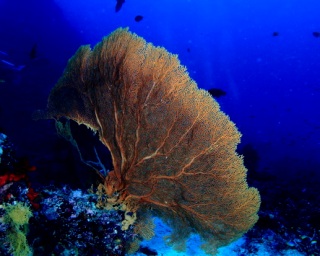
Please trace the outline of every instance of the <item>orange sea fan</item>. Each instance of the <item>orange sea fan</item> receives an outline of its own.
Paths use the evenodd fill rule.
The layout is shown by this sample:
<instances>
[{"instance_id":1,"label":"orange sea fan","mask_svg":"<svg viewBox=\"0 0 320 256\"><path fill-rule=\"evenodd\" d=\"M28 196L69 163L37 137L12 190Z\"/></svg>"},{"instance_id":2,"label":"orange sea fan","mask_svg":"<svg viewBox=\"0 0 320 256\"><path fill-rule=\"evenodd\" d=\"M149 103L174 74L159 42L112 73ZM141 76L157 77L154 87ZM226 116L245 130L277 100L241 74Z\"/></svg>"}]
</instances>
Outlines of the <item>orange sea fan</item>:
<instances>
[{"instance_id":1,"label":"orange sea fan","mask_svg":"<svg viewBox=\"0 0 320 256\"><path fill-rule=\"evenodd\" d=\"M196 83L190 79L184 67L180 65L176 55L169 54L164 48L156 47L124 29L117 29L91 50L89 46L80 47L76 54L71 58L63 75L50 93L46 117L58 120L61 116L85 125L98 133L102 143L110 150L114 169L106 176L105 185L108 196L118 195L119 202L125 204L129 210L142 213L150 209L156 214L170 223L175 229L171 237L172 241L178 243L188 237L191 232L197 232L207 243L207 251L212 252L217 247L225 245L238 238L255 224L258 218L257 214L260 204L260 197L256 188L249 188L246 182L246 171L242 159L235 151L241 136L235 126L219 108L218 104L206 91L198 89Z\"/></svg>"}]
</instances>

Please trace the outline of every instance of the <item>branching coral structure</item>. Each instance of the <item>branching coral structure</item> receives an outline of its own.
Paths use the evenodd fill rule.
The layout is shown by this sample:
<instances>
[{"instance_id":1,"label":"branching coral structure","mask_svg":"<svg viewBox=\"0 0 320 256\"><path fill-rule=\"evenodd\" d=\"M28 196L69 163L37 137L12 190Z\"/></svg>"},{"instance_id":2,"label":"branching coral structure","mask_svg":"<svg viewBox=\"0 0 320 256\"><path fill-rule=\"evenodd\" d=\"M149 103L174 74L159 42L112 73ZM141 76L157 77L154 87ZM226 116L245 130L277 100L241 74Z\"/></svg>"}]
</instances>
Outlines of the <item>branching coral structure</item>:
<instances>
[{"instance_id":1,"label":"branching coral structure","mask_svg":"<svg viewBox=\"0 0 320 256\"><path fill-rule=\"evenodd\" d=\"M170 54L163 48L154 46L126 29L120 28L106 37L91 50L89 46L82 46L69 61L64 73L50 94L45 117L59 120L62 116L85 125L98 133L101 141L111 152L114 169L108 173L104 183L106 192L110 197L117 195L118 202L126 205L127 210L141 214L145 211L151 211L161 217L175 228L170 241L180 246L192 232L198 233L206 243L205 250L210 252L239 238L255 224L258 218L257 212L260 206L260 197L257 189L248 187L243 159L235 151L241 135L229 118L220 109L218 104L207 91L199 89L179 61L176 55Z\"/></svg>"}]
</instances>

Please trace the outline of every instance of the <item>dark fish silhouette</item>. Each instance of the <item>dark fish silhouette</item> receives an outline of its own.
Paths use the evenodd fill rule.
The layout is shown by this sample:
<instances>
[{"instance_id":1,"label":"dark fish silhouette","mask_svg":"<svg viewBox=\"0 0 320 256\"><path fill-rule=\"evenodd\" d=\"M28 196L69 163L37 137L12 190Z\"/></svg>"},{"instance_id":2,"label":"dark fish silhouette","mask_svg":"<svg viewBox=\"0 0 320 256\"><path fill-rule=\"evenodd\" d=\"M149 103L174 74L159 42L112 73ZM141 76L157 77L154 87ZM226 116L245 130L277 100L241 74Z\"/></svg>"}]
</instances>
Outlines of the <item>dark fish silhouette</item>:
<instances>
[{"instance_id":1,"label":"dark fish silhouette","mask_svg":"<svg viewBox=\"0 0 320 256\"><path fill-rule=\"evenodd\" d=\"M125 1L126 0L117 0L117 3L115 7L115 12L119 12L122 6Z\"/></svg>"},{"instance_id":2,"label":"dark fish silhouette","mask_svg":"<svg viewBox=\"0 0 320 256\"><path fill-rule=\"evenodd\" d=\"M34 44L29 54L30 59L32 60L36 58L37 58L37 44Z\"/></svg>"},{"instance_id":3,"label":"dark fish silhouette","mask_svg":"<svg viewBox=\"0 0 320 256\"><path fill-rule=\"evenodd\" d=\"M149 256L157 256L158 254L157 252L145 246L140 246L139 251L139 252Z\"/></svg>"},{"instance_id":4,"label":"dark fish silhouette","mask_svg":"<svg viewBox=\"0 0 320 256\"><path fill-rule=\"evenodd\" d=\"M279 36L279 32L275 32L277 31L273 32L273 34L272 34L274 37Z\"/></svg>"},{"instance_id":5,"label":"dark fish silhouette","mask_svg":"<svg viewBox=\"0 0 320 256\"><path fill-rule=\"evenodd\" d=\"M222 97L220 96L225 96L227 93L221 89L215 88L211 88L213 89L209 89L208 91L211 95L212 97L217 98Z\"/></svg>"},{"instance_id":6,"label":"dark fish silhouette","mask_svg":"<svg viewBox=\"0 0 320 256\"><path fill-rule=\"evenodd\" d=\"M314 32L312 33L314 37L319 38L320 36L320 32Z\"/></svg>"},{"instance_id":7,"label":"dark fish silhouette","mask_svg":"<svg viewBox=\"0 0 320 256\"><path fill-rule=\"evenodd\" d=\"M135 18L136 23L137 22L140 22L143 18L143 16L139 15L138 14Z\"/></svg>"},{"instance_id":8,"label":"dark fish silhouette","mask_svg":"<svg viewBox=\"0 0 320 256\"><path fill-rule=\"evenodd\" d=\"M191 52L191 49L189 48L187 48L187 52Z\"/></svg>"}]
</instances>

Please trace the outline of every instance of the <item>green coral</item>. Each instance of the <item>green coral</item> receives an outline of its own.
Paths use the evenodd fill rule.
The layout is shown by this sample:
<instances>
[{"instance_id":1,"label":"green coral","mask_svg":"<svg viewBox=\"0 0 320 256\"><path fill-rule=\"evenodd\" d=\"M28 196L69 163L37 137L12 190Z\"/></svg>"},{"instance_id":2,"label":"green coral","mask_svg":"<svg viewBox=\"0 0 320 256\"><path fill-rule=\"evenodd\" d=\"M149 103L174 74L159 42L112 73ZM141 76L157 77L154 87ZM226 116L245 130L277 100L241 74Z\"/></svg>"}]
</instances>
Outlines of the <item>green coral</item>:
<instances>
[{"instance_id":1,"label":"green coral","mask_svg":"<svg viewBox=\"0 0 320 256\"><path fill-rule=\"evenodd\" d=\"M32 213L27 205L20 202L14 205L5 205L4 208L6 212L4 218L4 222L10 226L7 236L8 242L10 243L12 252L14 256L25 256L32 255L32 251L29 246L27 242L26 234L28 229L28 224L29 220L32 215Z\"/></svg>"},{"instance_id":2,"label":"green coral","mask_svg":"<svg viewBox=\"0 0 320 256\"><path fill-rule=\"evenodd\" d=\"M11 223L18 228L19 228L24 225L28 224L29 220L29 219L32 215L32 212L31 212L29 207L24 204L19 202L15 205L7 205L5 208L6 211L5 220L6 223Z\"/></svg>"},{"instance_id":3,"label":"green coral","mask_svg":"<svg viewBox=\"0 0 320 256\"><path fill-rule=\"evenodd\" d=\"M12 250L13 255L16 256L27 256L32 255L32 251L29 246L27 242L26 235L21 231L19 230L14 231L16 232L11 232L7 235L7 239L9 240Z\"/></svg>"}]
</instances>

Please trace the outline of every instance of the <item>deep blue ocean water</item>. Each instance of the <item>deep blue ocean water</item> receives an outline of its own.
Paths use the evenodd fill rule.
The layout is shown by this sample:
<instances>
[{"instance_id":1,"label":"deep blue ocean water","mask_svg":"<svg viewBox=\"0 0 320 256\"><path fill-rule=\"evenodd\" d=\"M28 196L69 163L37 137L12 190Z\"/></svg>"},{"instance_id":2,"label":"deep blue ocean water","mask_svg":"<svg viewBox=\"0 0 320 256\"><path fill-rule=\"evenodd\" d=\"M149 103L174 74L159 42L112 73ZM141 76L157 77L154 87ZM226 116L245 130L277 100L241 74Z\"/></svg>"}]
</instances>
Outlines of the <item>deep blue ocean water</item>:
<instances>
[{"instance_id":1,"label":"deep blue ocean water","mask_svg":"<svg viewBox=\"0 0 320 256\"><path fill-rule=\"evenodd\" d=\"M31 115L35 110L44 108L50 91L62 73L67 61L74 53L80 45L89 44L93 47L103 37L119 27L128 27L132 31L157 46L163 46L170 52L178 55L181 62L187 68L191 78L195 80L200 88L206 89L219 88L226 92L225 96L217 98L222 110L227 113L243 135L239 149L240 153L249 148L255 156L253 160L254 172L265 175L273 175L280 180L287 180L302 184L298 189L307 190L309 182L320 182L320 14L320 2L313 0L254 1L222 0L213 1L179 0L126 0L119 12L115 12L116 1L110 0L67 0L0 0L0 59L5 60L0 67L0 131L8 135L16 147L18 154L28 156L34 164L46 169L45 173L37 174L38 182L50 183L57 176L65 182L69 181L82 184L81 179L73 180L72 176L63 180L59 175L59 170L67 169L56 147L53 123L32 121ZM7 62L14 64L16 68L23 66L22 70L13 70ZM144 16L140 22L134 21L137 15ZM30 55L33 48L35 56ZM50 165L44 159L49 159Z\"/></svg>"}]
</instances>

